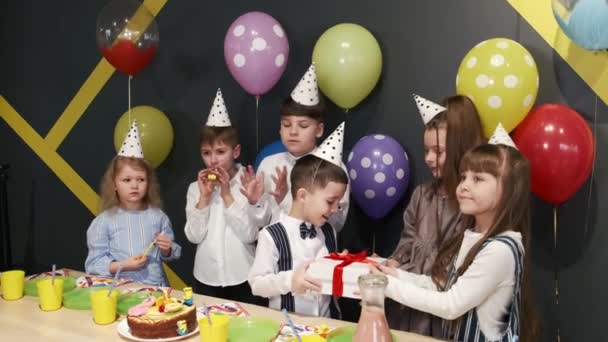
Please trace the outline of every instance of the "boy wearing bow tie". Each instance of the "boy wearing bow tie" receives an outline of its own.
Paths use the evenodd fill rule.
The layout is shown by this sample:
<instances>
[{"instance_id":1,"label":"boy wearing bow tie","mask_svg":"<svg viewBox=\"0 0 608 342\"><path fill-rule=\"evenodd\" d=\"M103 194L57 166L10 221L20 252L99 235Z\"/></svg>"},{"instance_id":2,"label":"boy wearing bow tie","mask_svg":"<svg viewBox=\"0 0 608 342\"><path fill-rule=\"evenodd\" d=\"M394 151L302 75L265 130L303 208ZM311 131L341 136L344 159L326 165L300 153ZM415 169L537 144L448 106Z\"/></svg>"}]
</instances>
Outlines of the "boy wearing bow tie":
<instances>
[{"instance_id":1,"label":"boy wearing bow tie","mask_svg":"<svg viewBox=\"0 0 608 342\"><path fill-rule=\"evenodd\" d=\"M339 203L345 193L348 183L348 178L341 166L344 122L342 123L314 153L298 159L291 173L291 194L293 202L288 213L281 213L278 221L264 228L259 234L255 260L249 274L249 281L253 294L269 298L269 307L276 309L284 309L301 314L337 318L341 318L336 302L330 295L320 295L321 286L320 281L305 274L310 262L337 250L336 232L328 222L329 217L339 210Z\"/></svg>"}]
</instances>

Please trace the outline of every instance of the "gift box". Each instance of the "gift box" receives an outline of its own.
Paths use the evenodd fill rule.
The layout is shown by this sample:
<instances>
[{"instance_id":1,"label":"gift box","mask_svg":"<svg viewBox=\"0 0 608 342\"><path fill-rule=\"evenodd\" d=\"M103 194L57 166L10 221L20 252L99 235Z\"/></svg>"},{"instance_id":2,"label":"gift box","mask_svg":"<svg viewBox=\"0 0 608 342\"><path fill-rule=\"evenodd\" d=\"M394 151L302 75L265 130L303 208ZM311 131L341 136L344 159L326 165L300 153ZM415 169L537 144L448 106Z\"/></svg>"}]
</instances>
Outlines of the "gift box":
<instances>
[{"instance_id":1,"label":"gift box","mask_svg":"<svg viewBox=\"0 0 608 342\"><path fill-rule=\"evenodd\" d=\"M385 264L386 258L366 257L366 252L352 254L343 254L333 253L310 264L307 274L322 281L322 294L331 295L338 297L344 297L358 299L362 298L357 293L359 292L358 281L359 276L366 274L370 272L369 265L374 263L381 264Z\"/></svg>"}]
</instances>

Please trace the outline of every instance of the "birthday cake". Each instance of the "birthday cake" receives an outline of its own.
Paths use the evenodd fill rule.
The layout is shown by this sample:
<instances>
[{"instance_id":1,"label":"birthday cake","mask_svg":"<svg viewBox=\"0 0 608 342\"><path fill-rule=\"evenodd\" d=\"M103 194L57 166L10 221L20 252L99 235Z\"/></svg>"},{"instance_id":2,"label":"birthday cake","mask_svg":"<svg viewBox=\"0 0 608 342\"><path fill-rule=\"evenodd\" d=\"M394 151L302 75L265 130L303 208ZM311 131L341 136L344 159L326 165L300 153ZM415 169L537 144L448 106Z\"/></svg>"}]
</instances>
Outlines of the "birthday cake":
<instances>
[{"instance_id":1,"label":"birthday cake","mask_svg":"<svg viewBox=\"0 0 608 342\"><path fill-rule=\"evenodd\" d=\"M170 296L166 290L162 290L164 295L159 298L151 296L139 305L129 309L127 317L127 323L130 329L130 333L134 336L141 338L151 339L175 337L188 334L196 329L198 325L196 317L196 308L192 301L192 293L190 288L186 288L183 301Z\"/></svg>"}]
</instances>

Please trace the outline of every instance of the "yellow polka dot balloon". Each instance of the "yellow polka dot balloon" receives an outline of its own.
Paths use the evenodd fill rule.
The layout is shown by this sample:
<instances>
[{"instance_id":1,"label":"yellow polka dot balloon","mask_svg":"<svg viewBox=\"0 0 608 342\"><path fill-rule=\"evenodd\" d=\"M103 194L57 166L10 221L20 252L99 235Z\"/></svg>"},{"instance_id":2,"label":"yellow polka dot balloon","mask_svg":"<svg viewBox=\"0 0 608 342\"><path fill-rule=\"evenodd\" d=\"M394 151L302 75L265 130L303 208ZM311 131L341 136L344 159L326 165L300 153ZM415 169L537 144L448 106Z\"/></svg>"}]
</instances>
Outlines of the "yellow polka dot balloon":
<instances>
[{"instance_id":1,"label":"yellow polka dot balloon","mask_svg":"<svg viewBox=\"0 0 608 342\"><path fill-rule=\"evenodd\" d=\"M481 119L486 137L490 137L499 122L509 131L513 130L525 117L532 107L536 99L539 83L538 70L535 62L530 53L520 44L512 40L504 38L495 38L481 42L469 51L461 62L456 79L456 89L459 94L467 95L475 104Z\"/></svg>"}]
</instances>

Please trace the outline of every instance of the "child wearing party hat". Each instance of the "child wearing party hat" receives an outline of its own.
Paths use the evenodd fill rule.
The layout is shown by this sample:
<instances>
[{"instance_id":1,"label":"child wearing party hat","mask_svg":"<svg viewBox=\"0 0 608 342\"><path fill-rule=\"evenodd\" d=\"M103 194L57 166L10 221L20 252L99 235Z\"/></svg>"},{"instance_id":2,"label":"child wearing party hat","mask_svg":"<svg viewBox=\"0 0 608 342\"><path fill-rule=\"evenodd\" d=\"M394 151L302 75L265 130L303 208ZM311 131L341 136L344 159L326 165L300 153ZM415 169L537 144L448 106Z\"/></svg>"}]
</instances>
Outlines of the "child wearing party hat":
<instances>
[{"instance_id":1,"label":"child wearing party hat","mask_svg":"<svg viewBox=\"0 0 608 342\"><path fill-rule=\"evenodd\" d=\"M458 169L460 161L465 152L483 142L483 133L481 123L474 105L466 96L453 96L446 99L440 105L415 94L414 99L424 124L424 142L425 162L433 177L431 181L421 184L415 188L404 214L404 225L399 243L387 262L391 265L412 273L429 275L438 252L443 242L462 230L462 217L455 196L460 177ZM389 300L386 305L387 319L391 328L442 338L441 326L442 320L427 313L414 310Z\"/></svg>"},{"instance_id":2,"label":"child wearing party hat","mask_svg":"<svg viewBox=\"0 0 608 342\"><path fill-rule=\"evenodd\" d=\"M323 135L324 126L323 117L323 108L317 84L315 66L311 65L289 97L283 104L281 110L280 137L287 151L266 157L261 163L257 171L257 177L253 176L253 171L249 169L243 180L243 193L248 199L250 204L249 213L253 221L257 226L262 227L278 220L281 212L289 212L293 199L288 195L291 189L290 174L297 160L315 151L317 147L317 139ZM339 204L339 210L328 219L337 231L341 230L345 221L349 206L349 193L348 188ZM344 164L340 162L341 167L346 170Z\"/></svg>"},{"instance_id":3,"label":"child wearing party hat","mask_svg":"<svg viewBox=\"0 0 608 342\"><path fill-rule=\"evenodd\" d=\"M136 123L134 120L117 156L111 161L103 177L101 188L101 214L94 219L87 231L88 256L85 262L85 272L105 276L111 276L121 269L120 277L152 285L169 285L161 262L179 259L181 252L181 247L173 241L174 235L169 218L160 208L161 204L159 186L155 173L149 162L145 160Z\"/></svg>"},{"instance_id":4,"label":"child wearing party hat","mask_svg":"<svg viewBox=\"0 0 608 342\"><path fill-rule=\"evenodd\" d=\"M336 234L328 219L339 210L339 203L346 192L348 181L347 173L341 168L344 122L314 152L297 160L290 175L292 204L289 211L281 213L278 221L264 228L259 234L255 260L249 273L249 281L254 294L269 298L269 307L276 309L284 309L301 314L338 318L340 314L336 301L331 296L318 294L321 290L320 280L305 274L311 261L337 251Z\"/></svg>"},{"instance_id":5,"label":"child wearing party hat","mask_svg":"<svg viewBox=\"0 0 608 342\"><path fill-rule=\"evenodd\" d=\"M452 322L447 325L443 338L458 341L537 341L537 327L531 298L532 294L529 276L530 254L530 171L528 162L519 151L503 127L499 125L489 143L475 147L465 153L460 164L461 180L456 190L459 207L464 217L466 230L461 230L441 246L430 276L417 274L386 266L373 267L374 272L381 271L390 277L386 292L388 297L408 307L435 315Z\"/></svg>"},{"instance_id":6,"label":"child wearing party hat","mask_svg":"<svg viewBox=\"0 0 608 342\"><path fill-rule=\"evenodd\" d=\"M218 90L205 125L201 128L200 141L200 155L205 167L198 172L196 180L190 184L187 193L185 234L189 241L197 245L193 274L196 280L196 292L205 295L246 302L254 302L247 279L247 275L254 258L256 241L259 229L251 222L247 213L248 200L240 193L241 183L240 179L246 168L236 162L241 152L237 131L232 125L221 91Z\"/></svg>"}]
</instances>

